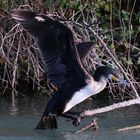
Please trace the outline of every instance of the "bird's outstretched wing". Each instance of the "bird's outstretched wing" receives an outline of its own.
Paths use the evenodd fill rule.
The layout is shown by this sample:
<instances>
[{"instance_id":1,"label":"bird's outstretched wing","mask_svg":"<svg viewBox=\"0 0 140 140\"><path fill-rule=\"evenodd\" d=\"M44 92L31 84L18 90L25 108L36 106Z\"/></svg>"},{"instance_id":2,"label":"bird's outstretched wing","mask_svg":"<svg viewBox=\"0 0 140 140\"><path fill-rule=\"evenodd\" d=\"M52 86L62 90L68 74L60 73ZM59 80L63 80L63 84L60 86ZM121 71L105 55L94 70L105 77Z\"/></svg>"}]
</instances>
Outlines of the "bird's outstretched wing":
<instances>
[{"instance_id":1,"label":"bird's outstretched wing","mask_svg":"<svg viewBox=\"0 0 140 140\"><path fill-rule=\"evenodd\" d=\"M80 57L81 61L87 57L89 53L93 50L94 47L95 49L95 44L92 43L94 42L81 42L83 43L78 43L76 46L76 47L78 51L78 53Z\"/></svg>"},{"instance_id":2,"label":"bird's outstretched wing","mask_svg":"<svg viewBox=\"0 0 140 140\"><path fill-rule=\"evenodd\" d=\"M94 72L97 66L97 64L100 64L101 62L101 60L100 60L96 50L97 46L97 44L95 44L92 42L81 42L83 43L78 43L76 46L78 53L80 57L80 59L84 67L88 72L89 73L93 76L93 72Z\"/></svg>"},{"instance_id":3,"label":"bird's outstretched wing","mask_svg":"<svg viewBox=\"0 0 140 140\"><path fill-rule=\"evenodd\" d=\"M79 58L76 47L75 46L73 38L73 35L69 28L57 21L53 20L50 18L42 14L38 14L30 11L20 10L15 9L17 10L12 10L12 17L23 26L24 29L37 39L38 44L43 56L46 65L46 69L47 77L53 83L59 85L61 85L66 82L70 80L77 81L78 78L80 82L85 80L84 79L88 78L88 80L90 76L84 68Z\"/></svg>"}]
</instances>

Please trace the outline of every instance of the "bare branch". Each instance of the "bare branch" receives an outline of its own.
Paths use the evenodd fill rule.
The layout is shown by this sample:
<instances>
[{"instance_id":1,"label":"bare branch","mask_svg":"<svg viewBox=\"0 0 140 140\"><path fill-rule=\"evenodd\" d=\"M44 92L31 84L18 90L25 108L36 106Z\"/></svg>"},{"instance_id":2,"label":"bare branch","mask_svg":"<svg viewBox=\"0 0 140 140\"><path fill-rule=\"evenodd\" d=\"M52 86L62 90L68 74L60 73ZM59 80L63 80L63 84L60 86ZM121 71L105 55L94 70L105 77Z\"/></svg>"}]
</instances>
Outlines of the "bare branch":
<instances>
[{"instance_id":1,"label":"bare branch","mask_svg":"<svg viewBox=\"0 0 140 140\"><path fill-rule=\"evenodd\" d=\"M105 43L99 35L90 27L90 29L92 32L94 34L104 47L107 52L115 63L124 75L126 79L127 79L130 84L132 88L135 93L135 96L138 98L140 98L136 89L133 84L129 78L127 74L122 67L118 62L117 60L111 52Z\"/></svg>"},{"instance_id":2,"label":"bare branch","mask_svg":"<svg viewBox=\"0 0 140 140\"><path fill-rule=\"evenodd\" d=\"M94 130L98 129L98 126L95 118L94 120L93 118L92 122L91 122L79 130L74 133L80 133L86 130L92 128L90 129Z\"/></svg>"},{"instance_id":3,"label":"bare branch","mask_svg":"<svg viewBox=\"0 0 140 140\"><path fill-rule=\"evenodd\" d=\"M134 125L136 126L124 127L126 128L117 129L118 132L122 131L126 131L131 130L140 129L140 125Z\"/></svg>"},{"instance_id":4,"label":"bare branch","mask_svg":"<svg viewBox=\"0 0 140 140\"><path fill-rule=\"evenodd\" d=\"M86 116L96 115L99 114L111 111L115 109L116 109L129 106L131 105L140 104L140 99L138 98L139 99L135 99L131 100L118 103L108 106L97 109L89 110L85 110L84 112L80 113L80 118L82 118Z\"/></svg>"}]
</instances>

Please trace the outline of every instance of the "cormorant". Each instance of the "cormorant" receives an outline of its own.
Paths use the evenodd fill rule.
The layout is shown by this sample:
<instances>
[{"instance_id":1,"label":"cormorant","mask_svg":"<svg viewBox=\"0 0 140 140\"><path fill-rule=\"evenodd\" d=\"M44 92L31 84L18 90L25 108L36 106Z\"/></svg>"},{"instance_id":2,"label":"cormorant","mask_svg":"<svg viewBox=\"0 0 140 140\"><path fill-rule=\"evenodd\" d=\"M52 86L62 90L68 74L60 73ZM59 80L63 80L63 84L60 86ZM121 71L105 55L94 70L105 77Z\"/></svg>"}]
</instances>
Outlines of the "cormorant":
<instances>
[{"instance_id":1,"label":"cormorant","mask_svg":"<svg viewBox=\"0 0 140 140\"><path fill-rule=\"evenodd\" d=\"M55 129L58 127L56 118L54 114L58 116L69 117L75 119L69 115L69 110L78 104L82 102L87 99L87 98L100 92L106 87L107 82L107 78L114 78L117 74L115 70L111 68L106 66L102 66L96 69L94 76L94 78L87 72L82 63L77 50L76 46L74 42L73 35L70 29L61 23L50 18L43 14L38 14L30 11L22 10L14 9L16 10L12 10L12 17L23 26L24 29L34 37L35 37L43 57L46 66L45 70L47 74L47 77L53 84L58 86L58 90L56 92L49 101L46 107L42 117L39 123L36 128L39 129ZM76 126L80 122L74 120ZM84 56L84 54L81 54L81 57ZM86 53L89 51L85 49Z\"/></svg>"}]
</instances>

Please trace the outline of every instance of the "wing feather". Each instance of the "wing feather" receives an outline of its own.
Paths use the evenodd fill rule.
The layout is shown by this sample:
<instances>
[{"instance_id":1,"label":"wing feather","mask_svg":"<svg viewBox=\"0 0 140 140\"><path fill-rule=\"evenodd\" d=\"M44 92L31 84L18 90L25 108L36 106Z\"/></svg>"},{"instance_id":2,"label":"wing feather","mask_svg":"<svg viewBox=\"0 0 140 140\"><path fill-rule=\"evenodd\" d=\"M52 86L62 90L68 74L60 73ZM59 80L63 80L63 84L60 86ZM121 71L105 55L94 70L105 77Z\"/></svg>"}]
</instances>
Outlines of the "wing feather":
<instances>
[{"instance_id":1,"label":"wing feather","mask_svg":"<svg viewBox=\"0 0 140 140\"><path fill-rule=\"evenodd\" d=\"M52 83L59 85L61 85L66 82L70 80L75 81L79 80L85 82L85 79L91 77L83 67L76 49L73 38L73 35L69 28L57 21L53 20L50 18L42 14L38 14L30 11L20 10L13 10L12 13L12 17L23 26L24 29L37 39L38 44L43 56L46 66L46 73L48 80L49 78Z\"/></svg>"}]
</instances>

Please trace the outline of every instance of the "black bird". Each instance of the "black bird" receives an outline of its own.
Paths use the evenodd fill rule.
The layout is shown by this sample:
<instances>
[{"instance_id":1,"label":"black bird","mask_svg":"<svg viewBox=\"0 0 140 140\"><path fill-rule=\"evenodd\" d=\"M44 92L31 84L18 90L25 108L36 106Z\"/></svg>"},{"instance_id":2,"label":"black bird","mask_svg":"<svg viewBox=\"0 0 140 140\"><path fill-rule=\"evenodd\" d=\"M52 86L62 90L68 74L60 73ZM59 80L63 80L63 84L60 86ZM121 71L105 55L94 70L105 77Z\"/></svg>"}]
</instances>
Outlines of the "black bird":
<instances>
[{"instance_id":1,"label":"black bird","mask_svg":"<svg viewBox=\"0 0 140 140\"><path fill-rule=\"evenodd\" d=\"M39 129L54 129L58 128L56 118L54 114L65 117L69 117L73 119L76 125L78 124L75 122L74 117L69 116L69 110L89 97L98 93L103 90L106 86L107 82L107 78L112 78L116 75L116 71L110 67L104 66L99 67L95 72L94 78L89 74L83 66L74 42L73 35L70 29L61 23L50 18L43 14L39 14L29 11L24 10L20 10L14 9L16 10L12 10L12 17L23 26L24 29L28 32L34 37L36 38L39 47L46 65L46 69L47 77L53 84L58 86L58 90L56 92L52 97L48 103L46 107L42 117L39 123L36 128ZM85 55L81 53L81 57L85 57ZM88 49L85 49L85 52L88 53Z\"/></svg>"}]
</instances>

